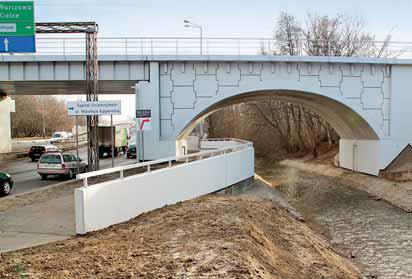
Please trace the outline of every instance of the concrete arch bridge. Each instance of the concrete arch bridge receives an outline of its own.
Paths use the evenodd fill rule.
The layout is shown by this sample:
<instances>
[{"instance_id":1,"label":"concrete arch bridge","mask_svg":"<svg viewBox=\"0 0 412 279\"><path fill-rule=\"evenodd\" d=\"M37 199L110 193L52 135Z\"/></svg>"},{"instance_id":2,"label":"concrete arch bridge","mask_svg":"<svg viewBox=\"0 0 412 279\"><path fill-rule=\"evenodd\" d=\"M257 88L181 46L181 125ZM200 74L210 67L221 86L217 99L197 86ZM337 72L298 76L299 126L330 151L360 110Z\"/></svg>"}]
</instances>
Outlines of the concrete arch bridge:
<instances>
[{"instance_id":1,"label":"concrete arch bridge","mask_svg":"<svg viewBox=\"0 0 412 279\"><path fill-rule=\"evenodd\" d=\"M145 151L145 158L155 159L184 153L187 149L185 138L200 120L217 110L232 104L270 98L292 102L309 108L318 113L333 126L341 138L339 145L339 155L340 166L352 170L374 175L392 166L399 171L409 170L408 162L409 145L412 141L412 131L410 121L412 114L412 61L403 60L346 58L328 57L267 57L263 56L247 57L159 57L148 60L149 79L138 83L136 89L136 106L140 109L152 109L153 119L153 130L144 133Z\"/></svg>"}]
</instances>

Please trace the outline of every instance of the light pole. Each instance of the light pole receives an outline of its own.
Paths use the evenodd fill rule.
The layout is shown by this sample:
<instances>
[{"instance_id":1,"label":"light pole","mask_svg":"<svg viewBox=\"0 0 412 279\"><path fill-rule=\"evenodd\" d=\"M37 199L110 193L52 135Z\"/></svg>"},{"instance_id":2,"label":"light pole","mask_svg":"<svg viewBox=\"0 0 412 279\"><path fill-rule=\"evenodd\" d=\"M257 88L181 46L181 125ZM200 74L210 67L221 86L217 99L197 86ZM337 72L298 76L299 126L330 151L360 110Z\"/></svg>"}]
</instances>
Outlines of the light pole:
<instances>
[{"instance_id":1,"label":"light pole","mask_svg":"<svg viewBox=\"0 0 412 279\"><path fill-rule=\"evenodd\" d=\"M203 43L203 31L202 26L195 23L191 22L188 20L184 20L185 25L184 26L184 27L191 28L198 28L200 31L200 55L202 55Z\"/></svg>"}]
</instances>

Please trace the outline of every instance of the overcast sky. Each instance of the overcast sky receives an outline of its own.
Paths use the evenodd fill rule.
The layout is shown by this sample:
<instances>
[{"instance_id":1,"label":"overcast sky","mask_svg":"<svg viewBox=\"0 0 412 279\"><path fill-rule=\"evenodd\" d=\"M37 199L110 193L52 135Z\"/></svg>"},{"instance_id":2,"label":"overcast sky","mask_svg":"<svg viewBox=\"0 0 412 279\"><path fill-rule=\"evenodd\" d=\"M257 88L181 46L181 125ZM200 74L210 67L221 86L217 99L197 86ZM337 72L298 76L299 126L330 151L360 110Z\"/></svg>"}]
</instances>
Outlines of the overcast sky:
<instances>
[{"instance_id":1,"label":"overcast sky","mask_svg":"<svg viewBox=\"0 0 412 279\"><path fill-rule=\"evenodd\" d=\"M206 36L271 36L274 26L274 22L280 11L287 11L302 20L308 12L332 15L343 13L361 17L367 24L368 28L378 36L383 37L390 29L395 28L394 36L395 40L412 41L412 0L406 0L342 0L338 1L328 0L310 0L306 1L282 0L191 0L177 0L171 1L157 0L37 0L36 21L95 21L99 23L101 36L188 36L197 35L196 30L183 28L183 20L188 18L204 26Z\"/></svg>"},{"instance_id":2,"label":"overcast sky","mask_svg":"<svg viewBox=\"0 0 412 279\"><path fill-rule=\"evenodd\" d=\"M119 36L123 37L144 36L198 36L198 30L183 28L183 20L188 19L203 26L205 36L271 37L275 21L280 11L286 11L294 15L303 23L308 12L326 15L346 14L360 17L366 23L367 29L374 33L378 39L383 39L387 33L393 29L393 40L402 41L412 41L412 0L394 0L390 1L374 0L343 0L339 1L327 0L294 1L290 0L191 0L176 0L172 1L158 0L37 0L36 4L36 21L95 21L100 25L99 36ZM127 114L131 115L134 109L134 97L123 98L122 104Z\"/></svg>"}]
</instances>

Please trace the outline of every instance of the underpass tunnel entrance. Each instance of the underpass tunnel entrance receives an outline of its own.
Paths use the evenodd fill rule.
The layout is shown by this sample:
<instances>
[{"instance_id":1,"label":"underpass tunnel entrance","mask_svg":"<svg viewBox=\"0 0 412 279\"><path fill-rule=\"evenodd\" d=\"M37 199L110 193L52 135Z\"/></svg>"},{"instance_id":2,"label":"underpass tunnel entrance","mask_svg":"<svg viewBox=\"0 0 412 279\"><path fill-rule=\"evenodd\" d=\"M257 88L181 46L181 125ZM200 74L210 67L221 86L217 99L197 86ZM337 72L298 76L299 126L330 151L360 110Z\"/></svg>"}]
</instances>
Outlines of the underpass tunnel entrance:
<instances>
[{"instance_id":1,"label":"underpass tunnel entrance","mask_svg":"<svg viewBox=\"0 0 412 279\"><path fill-rule=\"evenodd\" d=\"M307 92L286 90L267 90L244 93L223 100L207 108L190 121L180 133L177 139L177 152L181 154L190 149L190 142L194 140L190 136L196 127L215 112L234 105L243 104L251 104L255 106L259 106L259 104L266 103L264 107L270 108L270 101L275 101L286 104L291 104L315 115L319 116L320 120L330 126L340 138L340 146L345 145L344 150L340 150L340 154L345 153L343 167L354 169L359 168L359 163L355 160L356 155L352 154L357 150L352 150L351 158L347 157L348 149L348 145L352 145L352 149L357 149L356 142L360 140L366 142L379 142L379 136L367 121L355 111L339 101L317 94ZM218 123L213 123L213 125L223 125L223 122L232 121L234 129L241 129L237 122L241 121L246 125L251 125L248 122L248 115L244 115L239 119L233 118L230 120L220 117ZM252 115L250 119L253 123L252 125L258 125L257 120L264 122L268 120L262 115L266 112L255 110L255 114L261 114L257 117ZM264 134L268 137L270 136L264 133L256 127L255 134L251 136L251 132L243 134L246 140L252 140L256 134ZM295 123L303 120L296 115L289 114L280 114L275 117L285 116L292 117ZM314 139L303 133L300 140L312 141ZM298 129L302 128L298 123L296 127L282 127L285 129ZM269 109L267 117L271 118L273 112ZM266 130L272 125L266 125ZM270 139L264 141L270 144ZM260 146L255 146L258 152ZM254 106L248 106L250 110ZM284 139L282 140L287 141L292 139ZM223 135L224 131L218 135ZM236 135L239 135L239 131L237 131Z\"/></svg>"}]
</instances>

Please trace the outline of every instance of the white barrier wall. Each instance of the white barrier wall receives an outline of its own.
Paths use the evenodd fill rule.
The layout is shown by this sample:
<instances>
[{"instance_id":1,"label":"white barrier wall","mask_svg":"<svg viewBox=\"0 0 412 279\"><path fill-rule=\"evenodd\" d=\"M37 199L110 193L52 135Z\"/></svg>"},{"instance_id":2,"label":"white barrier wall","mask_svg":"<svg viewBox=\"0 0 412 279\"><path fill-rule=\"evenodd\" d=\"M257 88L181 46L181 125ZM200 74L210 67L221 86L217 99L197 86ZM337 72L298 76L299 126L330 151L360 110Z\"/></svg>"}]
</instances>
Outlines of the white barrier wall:
<instances>
[{"instance_id":1,"label":"white barrier wall","mask_svg":"<svg viewBox=\"0 0 412 279\"><path fill-rule=\"evenodd\" d=\"M254 150L251 145L244 149L188 163L111 181L77 189L75 191L76 233L81 234L105 228L111 225L127 221L145 212L165 206L211 193L222 189L254 176Z\"/></svg>"},{"instance_id":2,"label":"white barrier wall","mask_svg":"<svg viewBox=\"0 0 412 279\"><path fill-rule=\"evenodd\" d=\"M242 144L242 142L237 141L233 139L230 139L226 140L202 140L200 144L202 150L203 149L214 149L227 148L233 146Z\"/></svg>"}]
</instances>

